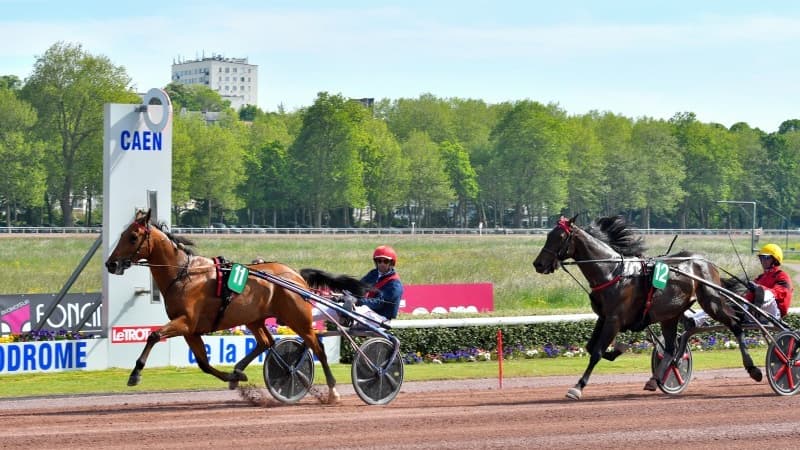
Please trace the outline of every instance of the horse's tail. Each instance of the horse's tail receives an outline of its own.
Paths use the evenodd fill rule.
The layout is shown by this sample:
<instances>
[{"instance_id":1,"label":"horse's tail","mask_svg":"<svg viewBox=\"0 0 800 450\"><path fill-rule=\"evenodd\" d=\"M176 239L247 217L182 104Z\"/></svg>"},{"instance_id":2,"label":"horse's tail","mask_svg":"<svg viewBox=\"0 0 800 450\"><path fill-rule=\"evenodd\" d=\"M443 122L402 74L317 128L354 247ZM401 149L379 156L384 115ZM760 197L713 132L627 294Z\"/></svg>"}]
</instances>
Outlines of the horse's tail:
<instances>
[{"instance_id":1,"label":"horse's tail","mask_svg":"<svg viewBox=\"0 0 800 450\"><path fill-rule=\"evenodd\" d=\"M367 292L369 287L356 278L345 275L335 275L318 269L308 268L300 269L300 274L310 287L315 288L326 287L334 291L347 291L357 297L363 297Z\"/></svg>"},{"instance_id":2,"label":"horse's tail","mask_svg":"<svg viewBox=\"0 0 800 450\"><path fill-rule=\"evenodd\" d=\"M747 291L745 282L741 278L734 276L727 278L723 277L721 278L722 286L726 289L731 291L739 295L744 295Z\"/></svg>"}]
</instances>

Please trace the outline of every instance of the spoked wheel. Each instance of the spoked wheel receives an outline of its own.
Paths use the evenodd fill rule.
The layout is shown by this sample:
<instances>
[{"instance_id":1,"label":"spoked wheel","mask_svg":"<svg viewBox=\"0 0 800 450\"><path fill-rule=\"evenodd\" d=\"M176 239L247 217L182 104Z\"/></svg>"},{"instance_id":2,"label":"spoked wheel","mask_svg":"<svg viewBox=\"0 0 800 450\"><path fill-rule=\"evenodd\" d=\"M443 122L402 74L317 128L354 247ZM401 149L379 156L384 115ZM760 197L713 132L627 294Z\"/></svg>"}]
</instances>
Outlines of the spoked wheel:
<instances>
[{"instance_id":1,"label":"spoked wheel","mask_svg":"<svg viewBox=\"0 0 800 450\"><path fill-rule=\"evenodd\" d=\"M659 389L666 394L676 395L682 392L687 386L691 378L693 369L692 354L687 344L684 354L676 362L672 362L666 369L662 377L657 380ZM664 350L663 337L659 336L655 342L651 357L651 371L654 377L657 375L657 370L664 357Z\"/></svg>"},{"instance_id":2,"label":"spoked wheel","mask_svg":"<svg viewBox=\"0 0 800 450\"><path fill-rule=\"evenodd\" d=\"M800 388L800 335L792 331L782 331L775 336L774 342L769 344L766 359L767 378L771 387L776 394L785 396L794 395Z\"/></svg>"},{"instance_id":3,"label":"spoked wheel","mask_svg":"<svg viewBox=\"0 0 800 450\"><path fill-rule=\"evenodd\" d=\"M394 347L390 341L384 338L370 338L360 348L360 352L356 352L353 359L351 372L353 385L358 396L367 404L376 405L386 404L392 401L399 392L403 379L404 371L403 362L399 354L392 359Z\"/></svg>"},{"instance_id":4,"label":"spoked wheel","mask_svg":"<svg viewBox=\"0 0 800 450\"><path fill-rule=\"evenodd\" d=\"M264 380L268 390L278 401L288 404L295 403L304 397L312 387L314 376L314 363L311 351L304 346L303 342L299 339L284 338L277 341L269 351L263 365L263 372Z\"/></svg>"}]
</instances>

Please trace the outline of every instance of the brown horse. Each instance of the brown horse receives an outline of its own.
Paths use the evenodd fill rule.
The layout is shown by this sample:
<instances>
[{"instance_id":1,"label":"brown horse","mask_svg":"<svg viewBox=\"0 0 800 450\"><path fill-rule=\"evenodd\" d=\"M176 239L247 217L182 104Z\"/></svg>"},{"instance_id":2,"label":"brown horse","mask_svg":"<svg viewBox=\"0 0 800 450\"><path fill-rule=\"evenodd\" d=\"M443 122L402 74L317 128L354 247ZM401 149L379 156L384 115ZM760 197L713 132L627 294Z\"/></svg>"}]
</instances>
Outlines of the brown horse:
<instances>
[{"instance_id":1,"label":"brown horse","mask_svg":"<svg viewBox=\"0 0 800 450\"><path fill-rule=\"evenodd\" d=\"M601 358L612 360L622 353L621 349L607 350L619 332L629 330L640 331L652 323L660 323L665 345L665 357L651 379L645 386L645 390L656 390L658 381L676 354L677 326L684 313L696 299L702 308L713 318L728 327L738 342L745 368L754 380L761 381L762 375L760 369L754 365L745 345L741 320L718 290L678 273L672 272L665 287L661 289L652 288L648 265L652 261L660 261L669 266L718 286L722 283L717 268L700 255L686 251L652 260L643 259L644 243L619 217L602 218L585 230L575 225L574 220L562 217L554 228L548 233L545 244L533 264L538 273L547 274L554 273L566 259L573 259L591 287L590 299L592 308L598 318L586 348L590 357L587 369L574 387L568 390L567 397L579 400L594 367Z\"/></svg>"},{"instance_id":2,"label":"brown horse","mask_svg":"<svg viewBox=\"0 0 800 450\"><path fill-rule=\"evenodd\" d=\"M195 255L187 245L193 245L191 241L175 236L159 227L150 224L150 211L137 213L135 220L123 231L117 244L104 265L110 273L120 275L133 264L145 260L164 298L166 312L170 321L151 334L129 377L128 386L137 385L151 349L159 340L182 335L194 355L201 370L229 383L231 390L237 387L239 381L248 381L244 371L248 364L275 342L265 326L265 318L274 317L294 331L313 352L321 363L329 389L328 403L336 403L340 397L335 388L336 381L330 369L322 343L318 338L313 327L311 305L296 292L253 276L249 277L241 294L235 295L226 308L221 308L222 299L216 295L217 271L213 259ZM235 365L233 372L227 373L221 372L210 365L201 336L214 331L227 329L245 324L256 340L257 346ZM303 277L293 269L280 263L270 262L250 265L248 268L277 276L307 290L308 286Z\"/></svg>"}]
</instances>

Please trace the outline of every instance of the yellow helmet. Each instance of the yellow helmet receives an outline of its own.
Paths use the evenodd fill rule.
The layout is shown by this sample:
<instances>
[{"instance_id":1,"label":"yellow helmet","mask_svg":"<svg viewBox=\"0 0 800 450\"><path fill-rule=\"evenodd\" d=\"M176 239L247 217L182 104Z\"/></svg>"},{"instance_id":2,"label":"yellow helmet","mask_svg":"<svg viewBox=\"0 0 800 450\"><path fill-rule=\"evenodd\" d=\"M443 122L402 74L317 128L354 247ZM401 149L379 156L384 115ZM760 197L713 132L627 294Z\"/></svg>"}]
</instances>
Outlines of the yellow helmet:
<instances>
[{"instance_id":1,"label":"yellow helmet","mask_svg":"<svg viewBox=\"0 0 800 450\"><path fill-rule=\"evenodd\" d=\"M779 265L782 264L783 254L782 249L778 245L769 243L763 246L759 251L758 255L767 255L771 256L776 260Z\"/></svg>"}]
</instances>

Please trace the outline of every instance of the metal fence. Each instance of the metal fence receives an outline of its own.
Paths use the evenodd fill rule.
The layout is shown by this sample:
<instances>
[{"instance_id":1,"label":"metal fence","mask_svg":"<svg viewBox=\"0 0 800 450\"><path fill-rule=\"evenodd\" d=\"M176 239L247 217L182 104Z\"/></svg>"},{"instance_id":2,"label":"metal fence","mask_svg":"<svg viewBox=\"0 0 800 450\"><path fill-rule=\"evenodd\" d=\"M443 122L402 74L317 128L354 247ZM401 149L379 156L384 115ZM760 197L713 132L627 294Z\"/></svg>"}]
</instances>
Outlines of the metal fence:
<instances>
[{"instance_id":1,"label":"metal fence","mask_svg":"<svg viewBox=\"0 0 800 450\"><path fill-rule=\"evenodd\" d=\"M319 228L303 227L283 228L261 227L228 227L224 228L208 227L172 227L171 231L178 234L221 234L228 235L251 234L288 234L377 235L407 234L440 235L543 235L549 232L551 228L493 228L489 229L467 228L444 228L396 227L372 228L368 227L334 228ZM0 234L95 234L102 232L102 227L42 227L22 226L20 227L0 227ZM638 229L637 232L646 235L689 235L750 236L751 229L681 229L654 228L650 229ZM782 237L795 237L800 235L800 229L764 229L759 231L761 236Z\"/></svg>"}]
</instances>

